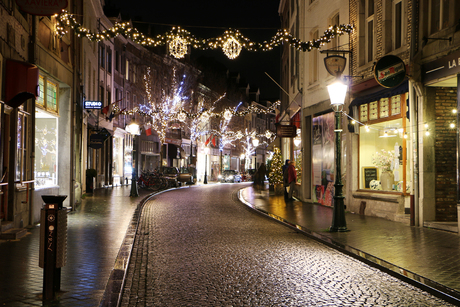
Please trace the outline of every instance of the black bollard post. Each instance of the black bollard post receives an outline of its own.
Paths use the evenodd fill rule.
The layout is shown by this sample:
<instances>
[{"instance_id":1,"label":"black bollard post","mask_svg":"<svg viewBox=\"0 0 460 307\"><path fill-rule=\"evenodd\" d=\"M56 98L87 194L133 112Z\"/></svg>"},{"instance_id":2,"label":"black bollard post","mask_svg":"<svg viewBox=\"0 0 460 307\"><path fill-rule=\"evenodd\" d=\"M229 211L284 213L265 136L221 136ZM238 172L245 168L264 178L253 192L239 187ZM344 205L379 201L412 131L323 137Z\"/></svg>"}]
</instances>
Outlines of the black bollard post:
<instances>
[{"instance_id":1,"label":"black bollard post","mask_svg":"<svg viewBox=\"0 0 460 307\"><path fill-rule=\"evenodd\" d=\"M60 291L61 271L61 267L65 265L66 261L67 233L67 210L61 205L68 196L62 195L41 195L45 204L41 211L40 245L39 266L44 269L43 276L43 302L54 300L56 292Z\"/></svg>"}]
</instances>

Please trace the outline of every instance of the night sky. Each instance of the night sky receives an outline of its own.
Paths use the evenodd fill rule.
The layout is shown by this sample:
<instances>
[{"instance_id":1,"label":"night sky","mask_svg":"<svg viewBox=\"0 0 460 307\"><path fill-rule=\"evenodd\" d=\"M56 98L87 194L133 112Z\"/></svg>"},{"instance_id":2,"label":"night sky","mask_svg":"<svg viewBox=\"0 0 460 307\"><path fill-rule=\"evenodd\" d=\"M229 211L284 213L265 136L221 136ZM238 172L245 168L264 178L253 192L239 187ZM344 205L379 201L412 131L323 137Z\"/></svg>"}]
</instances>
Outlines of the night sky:
<instances>
[{"instance_id":1,"label":"night sky","mask_svg":"<svg viewBox=\"0 0 460 307\"><path fill-rule=\"evenodd\" d=\"M254 41L262 42L271 38L281 26L278 11L279 1L267 0L249 0L215 1L194 0L150 1L132 0L128 1L116 0L105 1L122 9L123 19L141 20L153 27L155 34L162 34L170 30L172 26L180 26L198 37L205 38L220 36L228 28L238 29L243 35ZM268 52L250 52L243 49L239 57L234 60L228 59L220 49L203 51L192 49L192 59L199 56L213 57L221 62L231 70L240 72L251 86L260 87L262 99L279 99L279 87L264 73L266 72L280 84L280 47Z\"/></svg>"}]
</instances>

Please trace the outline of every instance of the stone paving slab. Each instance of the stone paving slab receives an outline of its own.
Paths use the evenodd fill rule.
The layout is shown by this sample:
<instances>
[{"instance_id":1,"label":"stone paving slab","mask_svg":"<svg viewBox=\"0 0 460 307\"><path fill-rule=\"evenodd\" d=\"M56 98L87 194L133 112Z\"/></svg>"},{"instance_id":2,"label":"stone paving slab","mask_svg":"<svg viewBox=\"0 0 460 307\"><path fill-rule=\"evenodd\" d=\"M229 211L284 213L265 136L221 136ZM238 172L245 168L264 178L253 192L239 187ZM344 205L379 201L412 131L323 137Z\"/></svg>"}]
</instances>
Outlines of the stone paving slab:
<instances>
[{"instance_id":1,"label":"stone paving slab","mask_svg":"<svg viewBox=\"0 0 460 307\"><path fill-rule=\"evenodd\" d=\"M68 213L67 246L67 264L61 270L61 291L57 293L57 300L50 303L46 306L98 306L102 300L109 276L114 266L114 263L132 216L140 201L151 192L139 190L140 197L136 198L129 197L130 191L129 185L121 187L98 189L91 195L86 196L73 212ZM43 276L43 269L38 266L40 225L28 229L28 234L19 240L0 241L0 306L42 306Z\"/></svg>"},{"instance_id":2,"label":"stone paving slab","mask_svg":"<svg viewBox=\"0 0 460 307\"><path fill-rule=\"evenodd\" d=\"M415 284L425 290L431 290L439 293L433 293L460 306L460 236L454 233L421 227L413 227L380 218L359 215L346 212L346 217L348 232L328 232L332 219L332 208L316 204L297 201L285 202L283 196L278 196L256 193L252 187L240 190L239 199L248 206L296 228L321 241L361 259L366 262L377 266L398 277Z\"/></svg>"}]
</instances>

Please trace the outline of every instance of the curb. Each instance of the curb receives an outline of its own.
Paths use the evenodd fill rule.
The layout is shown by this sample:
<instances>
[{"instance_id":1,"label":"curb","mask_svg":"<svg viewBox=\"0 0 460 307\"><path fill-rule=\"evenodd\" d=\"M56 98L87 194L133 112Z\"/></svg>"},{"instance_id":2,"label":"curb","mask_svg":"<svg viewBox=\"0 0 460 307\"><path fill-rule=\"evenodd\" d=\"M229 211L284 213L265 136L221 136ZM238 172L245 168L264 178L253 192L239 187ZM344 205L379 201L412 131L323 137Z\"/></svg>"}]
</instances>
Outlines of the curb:
<instances>
[{"instance_id":1,"label":"curb","mask_svg":"<svg viewBox=\"0 0 460 307\"><path fill-rule=\"evenodd\" d=\"M134 212L133 216L126 233L115 261L114 267L109 277L101 303L99 305L100 307L119 306L121 299L122 292L133 247L143 207L148 200L153 197L164 192L171 190L170 188L166 190L159 191L148 195L141 200Z\"/></svg>"},{"instance_id":2,"label":"curb","mask_svg":"<svg viewBox=\"0 0 460 307\"><path fill-rule=\"evenodd\" d=\"M288 221L281 217L257 207L245 200L242 195L242 191L247 188L243 188L237 191L239 201L248 207L253 210L277 221L315 240L350 256L380 270L431 294L448 302L457 306L460 306L460 293L454 289L450 288L400 267L355 248L334 240L318 232L315 232L303 226Z\"/></svg>"}]
</instances>

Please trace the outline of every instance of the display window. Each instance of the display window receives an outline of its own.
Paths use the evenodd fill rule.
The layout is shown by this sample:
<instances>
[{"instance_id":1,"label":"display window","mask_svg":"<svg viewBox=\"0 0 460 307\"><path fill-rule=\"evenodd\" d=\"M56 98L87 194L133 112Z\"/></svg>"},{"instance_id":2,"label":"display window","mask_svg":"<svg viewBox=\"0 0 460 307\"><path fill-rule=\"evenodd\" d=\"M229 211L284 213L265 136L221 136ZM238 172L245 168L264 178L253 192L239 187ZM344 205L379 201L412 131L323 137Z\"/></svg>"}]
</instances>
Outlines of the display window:
<instances>
[{"instance_id":1,"label":"display window","mask_svg":"<svg viewBox=\"0 0 460 307\"><path fill-rule=\"evenodd\" d=\"M57 117L41 110L37 109L35 119L35 156L34 175L36 188L48 187L57 185L57 179L58 165L57 160L58 154L57 150L58 138L58 121Z\"/></svg>"},{"instance_id":2,"label":"display window","mask_svg":"<svg viewBox=\"0 0 460 307\"><path fill-rule=\"evenodd\" d=\"M30 116L29 113L23 111L23 107L21 106L18 111L17 123L16 146L16 154L17 160L15 172L15 181L21 183L24 181L29 180L28 171L26 170L30 169L30 163L27 158L29 153L29 149L28 146L29 142L28 140L29 136L27 132L28 130L29 120Z\"/></svg>"},{"instance_id":3,"label":"display window","mask_svg":"<svg viewBox=\"0 0 460 307\"><path fill-rule=\"evenodd\" d=\"M295 163L297 174L297 183L301 184L302 172L302 150L301 133L301 129L297 129L297 135L293 140L294 146L293 155Z\"/></svg>"},{"instance_id":4,"label":"display window","mask_svg":"<svg viewBox=\"0 0 460 307\"><path fill-rule=\"evenodd\" d=\"M406 147L410 140L407 131L409 123L405 116L405 101L408 94L402 94L387 98L383 98L360 106L360 117L362 124L359 129L359 189L364 190L405 193L411 187L407 179L410 178Z\"/></svg>"},{"instance_id":5,"label":"display window","mask_svg":"<svg viewBox=\"0 0 460 307\"><path fill-rule=\"evenodd\" d=\"M312 151L313 157L312 161L313 181L313 200L323 205L329 206L333 206L333 197L335 189L334 185L335 177L335 163L334 159L335 155L334 150L335 142L335 136L334 132L335 126L335 116L333 112L317 116L313 118L313 144Z\"/></svg>"}]
</instances>

